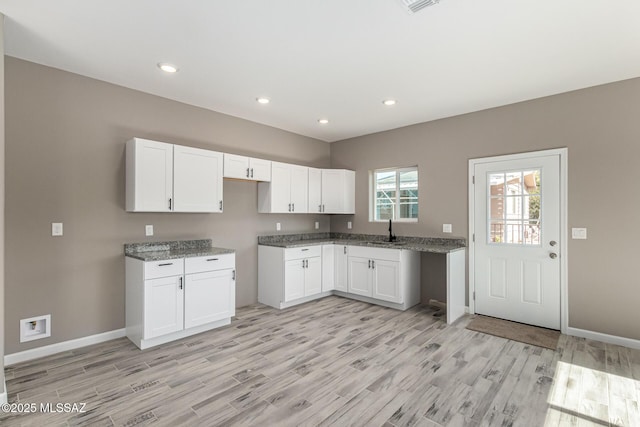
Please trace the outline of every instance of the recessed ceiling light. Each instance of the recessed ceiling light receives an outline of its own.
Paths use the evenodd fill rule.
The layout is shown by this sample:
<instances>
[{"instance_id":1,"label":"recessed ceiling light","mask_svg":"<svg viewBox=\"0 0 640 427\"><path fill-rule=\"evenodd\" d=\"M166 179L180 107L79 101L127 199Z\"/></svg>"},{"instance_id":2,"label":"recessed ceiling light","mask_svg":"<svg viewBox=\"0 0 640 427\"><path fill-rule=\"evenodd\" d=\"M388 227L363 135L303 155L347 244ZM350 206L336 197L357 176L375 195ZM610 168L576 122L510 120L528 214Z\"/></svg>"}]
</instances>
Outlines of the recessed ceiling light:
<instances>
[{"instance_id":1,"label":"recessed ceiling light","mask_svg":"<svg viewBox=\"0 0 640 427\"><path fill-rule=\"evenodd\" d=\"M329 122L329 120L325 118L323 118L318 120L318 123L323 124L328 124Z\"/></svg>"},{"instance_id":2,"label":"recessed ceiling light","mask_svg":"<svg viewBox=\"0 0 640 427\"><path fill-rule=\"evenodd\" d=\"M256 98L256 101L261 104L266 104L270 103L270 99L265 97L260 97Z\"/></svg>"},{"instance_id":3,"label":"recessed ceiling light","mask_svg":"<svg viewBox=\"0 0 640 427\"><path fill-rule=\"evenodd\" d=\"M391 106L396 104L396 100L390 99L385 99L387 100L383 100L382 103L387 106Z\"/></svg>"},{"instance_id":4,"label":"recessed ceiling light","mask_svg":"<svg viewBox=\"0 0 640 427\"><path fill-rule=\"evenodd\" d=\"M175 73L179 70L178 69L175 65L168 63L158 63L157 66L163 71L169 73Z\"/></svg>"}]
</instances>

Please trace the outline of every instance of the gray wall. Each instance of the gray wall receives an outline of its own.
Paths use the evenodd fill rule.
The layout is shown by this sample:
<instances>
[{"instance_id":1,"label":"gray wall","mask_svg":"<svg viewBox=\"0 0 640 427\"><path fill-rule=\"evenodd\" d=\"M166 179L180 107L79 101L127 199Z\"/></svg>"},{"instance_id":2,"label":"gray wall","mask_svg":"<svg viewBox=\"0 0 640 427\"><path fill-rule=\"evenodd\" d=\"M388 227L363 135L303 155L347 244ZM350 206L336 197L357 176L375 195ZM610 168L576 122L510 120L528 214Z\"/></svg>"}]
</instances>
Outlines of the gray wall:
<instances>
[{"instance_id":1,"label":"gray wall","mask_svg":"<svg viewBox=\"0 0 640 427\"><path fill-rule=\"evenodd\" d=\"M640 285L636 269L640 229L637 225L640 208L637 185L640 180L640 119L640 78L615 83L451 118L421 124L338 142L331 145L332 166L356 169L356 212L353 231L365 233L383 233L387 226L368 222L368 170L384 167L419 165L420 194L419 219L418 224L396 224L397 234L443 236L442 223L452 223L455 236L467 236L468 226L467 176L469 159L497 155L561 147L568 147L568 211L569 227L588 227L588 240L572 240L568 241L569 301L569 326L640 340L640 312L637 308ZM346 231L346 218L332 218L331 231Z\"/></svg>"},{"instance_id":2,"label":"gray wall","mask_svg":"<svg viewBox=\"0 0 640 427\"><path fill-rule=\"evenodd\" d=\"M282 233L313 231L314 221L320 221L320 231L329 231L329 218L317 215L274 215L257 213L257 183L224 180L225 211L221 214L162 214L128 213L124 211L124 142L134 136L173 143L319 167L329 167L329 144L244 120L198 108L6 56L6 243L6 321L5 340L7 354L124 327L124 270L123 243L152 240L212 238L214 245L237 249L237 306L257 302L257 235L276 234L275 223L282 222ZM52 337L23 344L19 344L19 319L44 314L52 314ZM51 237L51 222L64 222L64 237ZM144 224L154 224L155 236L149 239L144 236Z\"/></svg>"},{"instance_id":3,"label":"gray wall","mask_svg":"<svg viewBox=\"0 0 640 427\"><path fill-rule=\"evenodd\" d=\"M5 201L5 125L4 78L4 61L0 61L0 66L0 331L4 331L5 306L4 301L4 296L5 266L4 262L5 256L5 212L4 214ZM4 342L6 338L0 339L0 394L5 393L4 362L4 357L5 351ZM0 13L0 56L4 58L4 15Z\"/></svg>"}]
</instances>

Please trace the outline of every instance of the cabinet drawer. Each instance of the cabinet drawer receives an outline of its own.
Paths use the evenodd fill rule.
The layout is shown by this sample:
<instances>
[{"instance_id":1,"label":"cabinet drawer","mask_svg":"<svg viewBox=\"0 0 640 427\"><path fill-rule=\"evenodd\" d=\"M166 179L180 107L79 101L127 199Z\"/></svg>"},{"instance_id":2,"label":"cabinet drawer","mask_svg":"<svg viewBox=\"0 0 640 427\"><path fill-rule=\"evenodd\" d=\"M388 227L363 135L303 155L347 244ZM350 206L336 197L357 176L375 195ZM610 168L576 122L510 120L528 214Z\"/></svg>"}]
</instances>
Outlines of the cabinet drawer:
<instances>
[{"instance_id":1,"label":"cabinet drawer","mask_svg":"<svg viewBox=\"0 0 640 427\"><path fill-rule=\"evenodd\" d=\"M322 252L322 245L316 245L314 246L303 247L289 248L285 249L284 257L285 261L313 257L320 257Z\"/></svg>"},{"instance_id":2,"label":"cabinet drawer","mask_svg":"<svg viewBox=\"0 0 640 427\"><path fill-rule=\"evenodd\" d=\"M400 261L400 249L378 248L367 247L361 246L349 246L349 256L354 256L364 258L376 259L394 261Z\"/></svg>"},{"instance_id":3,"label":"cabinet drawer","mask_svg":"<svg viewBox=\"0 0 640 427\"><path fill-rule=\"evenodd\" d=\"M184 263L182 258L175 259L145 262L144 265L144 274L145 280L171 276L182 275L184 270L183 267Z\"/></svg>"},{"instance_id":4,"label":"cabinet drawer","mask_svg":"<svg viewBox=\"0 0 640 427\"><path fill-rule=\"evenodd\" d=\"M185 274L189 274L210 271L235 268L235 254L224 254L220 255L215 255L198 257L185 258Z\"/></svg>"}]
</instances>

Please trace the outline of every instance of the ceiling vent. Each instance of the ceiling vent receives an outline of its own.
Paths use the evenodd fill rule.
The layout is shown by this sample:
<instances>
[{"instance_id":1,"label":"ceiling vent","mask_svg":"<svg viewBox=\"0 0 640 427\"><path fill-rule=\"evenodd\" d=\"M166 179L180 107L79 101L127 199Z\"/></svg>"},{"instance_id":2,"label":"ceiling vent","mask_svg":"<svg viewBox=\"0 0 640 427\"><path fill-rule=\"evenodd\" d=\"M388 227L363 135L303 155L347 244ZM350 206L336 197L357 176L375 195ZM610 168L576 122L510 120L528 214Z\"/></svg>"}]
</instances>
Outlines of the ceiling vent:
<instances>
[{"instance_id":1,"label":"ceiling vent","mask_svg":"<svg viewBox=\"0 0 640 427\"><path fill-rule=\"evenodd\" d=\"M429 6L437 4L441 0L401 0L402 4L407 8L410 13L415 13Z\"/></svg>"}]
</instances>

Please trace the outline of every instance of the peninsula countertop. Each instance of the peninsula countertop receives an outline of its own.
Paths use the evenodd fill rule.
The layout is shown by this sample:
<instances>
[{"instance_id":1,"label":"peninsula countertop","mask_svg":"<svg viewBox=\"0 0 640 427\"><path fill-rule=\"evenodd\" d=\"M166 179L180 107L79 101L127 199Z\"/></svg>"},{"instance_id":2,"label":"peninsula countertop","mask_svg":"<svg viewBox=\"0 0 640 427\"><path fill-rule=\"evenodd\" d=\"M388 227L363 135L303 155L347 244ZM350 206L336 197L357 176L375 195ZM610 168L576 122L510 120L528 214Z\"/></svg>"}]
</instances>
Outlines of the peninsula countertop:
<instances>
[{"instance_id":1,"label":"peninsula countertop","mask_svg":"<svg viewBox=\"0 0 640 427\"><path fill-rule=\"evenodd\" d=\"M259 245L272 246L284 248L293 248L297 247L330 244L398 249L432 253L440 253L444 254L455 251L466 249L466 239L462 238L443 238L398 236L396 241L388 242L388 236L340 233L309 233L307 234L274 235L268 236L259 236L258 241Z\"/></svg>"},{"instance_id":2,"label":"peninsula countertop","mask_svg":"<svg viewBox=\"0 0 640 427\"><path fill-rule=\"evenodd\" d=\"M220 255L235 253L235 250L231 249L212 247L212 239L201 239L199 240L192 240L161 242L137 243L125 244L125 256L144 261L157 261L161 260Z\"/></svg>"}]
</instances>

